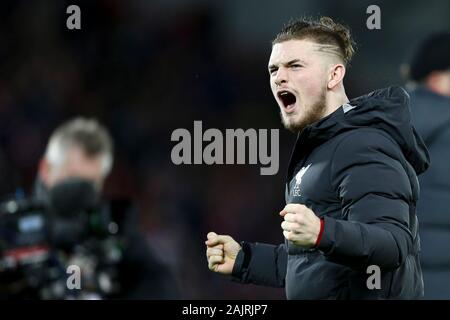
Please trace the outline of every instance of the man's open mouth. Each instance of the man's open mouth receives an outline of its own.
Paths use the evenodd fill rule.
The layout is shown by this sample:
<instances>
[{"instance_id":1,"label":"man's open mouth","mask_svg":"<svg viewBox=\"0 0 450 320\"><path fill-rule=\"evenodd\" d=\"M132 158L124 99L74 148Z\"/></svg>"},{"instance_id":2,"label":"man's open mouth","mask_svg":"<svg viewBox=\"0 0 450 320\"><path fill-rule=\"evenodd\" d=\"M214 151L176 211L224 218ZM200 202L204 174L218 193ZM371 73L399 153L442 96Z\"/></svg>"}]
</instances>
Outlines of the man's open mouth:
<instances>
[{"instance_id":1,"label":"man's open mouth","mask_svg":"<svg viewBox=\"0 0 450 320\"><path fill-rule=\"evenodd\" d=\"M281 101L284 107L286 112L292 112L295 106L296 100L296 96L290 92L288 91L283 90L278 92L277 95Z\"/></svg>"}]
</instances>

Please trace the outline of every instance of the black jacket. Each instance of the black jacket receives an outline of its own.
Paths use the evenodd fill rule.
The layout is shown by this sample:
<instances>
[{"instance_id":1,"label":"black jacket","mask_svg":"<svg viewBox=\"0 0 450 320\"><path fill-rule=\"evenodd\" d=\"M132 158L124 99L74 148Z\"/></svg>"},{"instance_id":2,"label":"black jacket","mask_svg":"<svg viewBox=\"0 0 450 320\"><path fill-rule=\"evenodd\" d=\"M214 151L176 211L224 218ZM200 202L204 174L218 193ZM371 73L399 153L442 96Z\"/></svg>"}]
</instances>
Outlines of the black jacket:
<instances>
[{"instance_id":1,"label":"black jacket","mask_svg":"<svg viewBox=\"0 0 450 320\"><path fill-rule=\"evenodd\" d=\"M449 207L450 191L450 150L449 146L450 136L450 98L436 94L422 87L418 88L411 92L411 115L412 121L417 130L424 140L430 153L432 163L429 170L419 178L421 189L421 195L417 205L417 213L421 228L420 231L422 248L421 253L421 260L425 288L425 298L436 299L450 299L450 252L447 245L450 241L450 211Z\"/></svg>"},{"instance_id":2,"label":"black jacket","mask_svg":"<svg viewBox=\"0 0 450 320\"><path fill-rule=\"evenodd\" d=\"M402 88L389 87L352 100L328 116L304 129L299 135L293 151L288 171L286 190L286 202L304 204L325 220L323 236L317 248L306 250L287 242L278 246L243 242L233 272L233 280L242 282L281 287L285 287L287 299L414 299L423 297L423 285L419 254L420 247L415 207L419 192L417 175L425 171L429 163L429 156L422 140L416 133L410 122L409 105L409 96ZM375 264L381 269L381 289L369 290L367 286L368 275L367 267Z\"/></svg>"}]
</instances>

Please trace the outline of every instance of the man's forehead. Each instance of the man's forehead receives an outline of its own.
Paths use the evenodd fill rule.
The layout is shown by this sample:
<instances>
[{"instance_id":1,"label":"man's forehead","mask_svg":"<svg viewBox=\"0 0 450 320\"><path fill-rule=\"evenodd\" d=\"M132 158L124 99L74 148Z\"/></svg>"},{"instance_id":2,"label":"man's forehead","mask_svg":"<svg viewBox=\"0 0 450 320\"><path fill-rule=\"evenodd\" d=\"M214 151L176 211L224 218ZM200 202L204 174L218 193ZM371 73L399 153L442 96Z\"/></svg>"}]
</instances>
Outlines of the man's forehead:
<instances>
[{"instance_id":1,"label":"man's forehead","mask_svg":"<svg viewBox=\"0 0 450 320\"><path fill-rule=\"evenodd\" d=\"M318 54L330 56L332 55L336 55L336 47L331 45L325 45L319 44L313 41L306 39L298 40L295 39L286 41L273 45L271 55L269 61L269 65L276 65L280 64L287 63L294 60L299 60L304 63L308 63L314 59L318 56Z\"/></svg>"},{"instance_id":2,"label":"man's forehead","mask_svg":"<svg viewBox=\"0 0 450 320\"><path fill-rule=\"evenodd\" d=\"M99 155L90 155L85 152L80 146L75 145L71 145L66 151L66 157L69 162L75 164L79 164L79 163L83 164L87 163L100 162L103 156Z\"/></svg>"},{"instance_id":3,"label":"man's forehead","mask_svg":"<svg viewBox=\"0 0 450 320\"><path fill-rule=\"evenodd\" d=\"M307 40L290 40L278 43L273 45L270 60L271 63L283 63L295 59L307 60L308 56L319 46L315 43Z\"/></svg>"}]
</instances>

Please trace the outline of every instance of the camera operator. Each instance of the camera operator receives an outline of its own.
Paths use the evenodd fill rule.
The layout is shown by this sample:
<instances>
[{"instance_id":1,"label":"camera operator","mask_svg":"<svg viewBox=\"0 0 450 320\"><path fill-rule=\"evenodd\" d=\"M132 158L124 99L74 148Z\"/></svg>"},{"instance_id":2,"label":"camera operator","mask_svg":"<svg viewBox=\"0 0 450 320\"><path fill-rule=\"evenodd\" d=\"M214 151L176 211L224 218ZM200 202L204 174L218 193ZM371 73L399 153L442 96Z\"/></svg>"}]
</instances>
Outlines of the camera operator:
<instances>
[{"instance_id":1,"label":"camera operator","mask_svg":"<svg viewBox=\"0 0 450 320\"><path fill-rule=\"evenodd\" d=\"M76 266L80 272L79 288L64 288L64 293L55 294L56 290L40 287L36 298L93 299L172 299L178 297L175 282L167 268L154 257L146 243L145 237L138 230L137 211L130 201L102 199L101 193L104 182L111 170L113 161L113 142L107 130L94 119L77 118L63 124L55 130L50 138L43 158L40 162L35 187L33 201L42 204L46 212L45 218L49 250L52 254L47 254L46 270L52 270L53 280L58 270L65 270L69 266ZM59 281L67 286L69 274L60 272L64 281ZM21 272L35 274L38 268L34 265L32 271ZM16 292L14 296L22 297ZM45 279L52 278L47 274ZM21 248L20 254L25 251Z\"/></svg>"}]
</instances>

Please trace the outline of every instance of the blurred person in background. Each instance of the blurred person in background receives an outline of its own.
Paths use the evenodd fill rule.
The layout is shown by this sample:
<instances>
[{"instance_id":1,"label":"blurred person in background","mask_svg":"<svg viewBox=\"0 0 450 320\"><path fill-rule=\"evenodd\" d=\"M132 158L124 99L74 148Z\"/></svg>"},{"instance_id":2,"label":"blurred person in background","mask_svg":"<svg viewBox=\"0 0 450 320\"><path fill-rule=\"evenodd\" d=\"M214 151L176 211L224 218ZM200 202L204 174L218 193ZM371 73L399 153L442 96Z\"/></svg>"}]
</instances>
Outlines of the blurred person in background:
<instances>
[{"instance_id":1,"label":"blurred person in background","mask_svg":"<svg viewBox=\"0 0 450 320\"><path fill-rule=\"evenodd\" d=\"M421 251L421 258L425 289L425 299L450 299L450 252L446 244L450 243L450 211L448 205L450 197L450 80L450 32L441 32L432 34L422 41L414 52L408 68L403 70L407 72L409 82L411 101L410 105L413 123L423 138L430 153L431 165L428 171L419 178L421 189L421 196L417 206L417 210L420 223Z\"/></svg>"},{"instance_id":2,"label":"blurred person in background","mask_svg":"<svg viewBox=\"0 0 450 320\"><path fill-rule=\"evenodd\" d=\"M273 94L279 106L284 126L298 135L289 166L286 184L286 205L280 214L284 219L281 226L286 242L278 246L259 243L237 242L232 237L211 232L207 234L206 248L209 270L231 276L234 281L286 288L287 299L417 299L423 297L423 285L419 254L418 224L415 209L419 188L416 175L426 171L429 161L427 150L410 122L408 94L400 87L390 87L350 100L346 96L343 81L347 66L353 55L353 42L347 28L327 17L316 20L298 20L287 25L273 42L269 65L270 82ZM370 266L380 269L378 285L369 287Z\"/></svg>"},{"instance_id":3,"label":"blurred person in background","mask_svg":"<svg viewBox=\"0 0 450 320\"><path fill-rule=\"evenodd\" d=\"M15 206L19 233L13 237L11 243L1 251L3 269L7 269L7 262L16 261L16 265L9 263L10 269L0 274L1 297L8 298L66 299L172 299L178 296L175 282L167 268L154 257L138 227L138 218L136 209L129 199L102 199L101 194L104 183L112 168L113 160L113 141L107 130L95 120L78 117L63 124L50 136L44 156L40 162L33 200L18 202ZM81 277L77 288L68 288L71 273L65 272L70 265L79 267ZM9 240L7 226L11 226L11 221L2 223L3 215L0 222L2 237ZM36 227L36 217L41 217L45 236L41 236ZM11 208L11 204L7 204L5 208ZM43 211L41 215L34 214ZM28 230L23 228L28 224Z\"/></svg>"}]
</instances>

